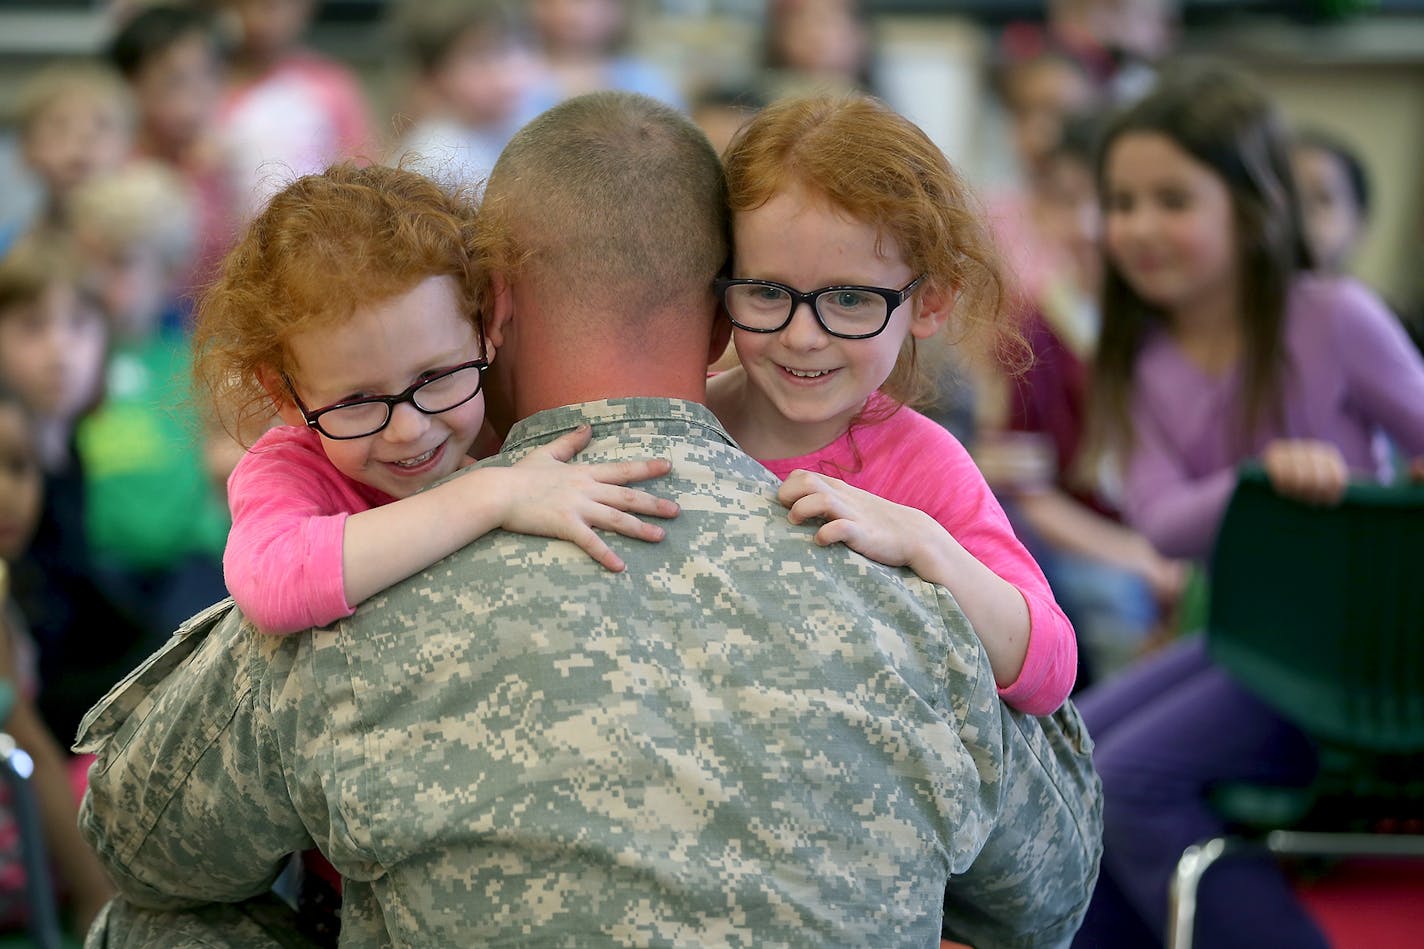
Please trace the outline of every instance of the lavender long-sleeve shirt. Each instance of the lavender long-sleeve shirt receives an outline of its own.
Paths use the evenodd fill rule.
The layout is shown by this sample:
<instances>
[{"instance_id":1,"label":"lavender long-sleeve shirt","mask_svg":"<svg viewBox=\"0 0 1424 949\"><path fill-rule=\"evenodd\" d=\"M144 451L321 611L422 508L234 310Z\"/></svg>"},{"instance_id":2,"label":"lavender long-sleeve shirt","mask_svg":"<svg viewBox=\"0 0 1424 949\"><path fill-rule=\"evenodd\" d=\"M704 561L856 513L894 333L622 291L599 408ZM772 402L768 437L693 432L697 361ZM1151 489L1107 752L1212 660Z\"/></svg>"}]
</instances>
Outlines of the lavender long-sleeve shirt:
<instances>
[{"instance_id":1,"label":"lavender long-sleeve shirt","mask_svg":"<svg viewBox=\"0 0 1424 949\"><path fill-rule=\"evenodd\" d=\"M1376 477L1380 468L1375 439L1382 430L1410 457L1424 456L1424 361L1393 316L1372 291L1352 279L1302 275L1290 289L1284 333L1286 358L1281 419L1262 424L1243 453L1238 434L1244 402L1239 368L1215 377L1193 365L1165 331L1153 335L1145 344L1135 367L1132 410L1135 446L1127 464L1124 505L1127 519L1167 556L1206 557L1235 484L1237 465L1279 437L1327 440L1339 448L1352 471L1362 477Z\"/></svg>"}]
</instances>

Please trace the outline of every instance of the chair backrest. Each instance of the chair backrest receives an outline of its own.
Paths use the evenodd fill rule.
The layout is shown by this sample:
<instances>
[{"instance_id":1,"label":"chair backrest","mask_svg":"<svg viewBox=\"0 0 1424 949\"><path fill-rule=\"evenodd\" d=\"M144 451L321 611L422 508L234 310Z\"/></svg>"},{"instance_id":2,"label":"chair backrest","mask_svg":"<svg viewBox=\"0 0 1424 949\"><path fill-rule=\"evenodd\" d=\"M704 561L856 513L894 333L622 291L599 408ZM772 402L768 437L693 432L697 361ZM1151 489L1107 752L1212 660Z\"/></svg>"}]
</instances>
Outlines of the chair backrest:
<instances>
[{"instance_id":1,"label":"chair backrest","mask_svg":"<svg viewBox=\"0 0 1424 949\"><path fill-rule=\"evenodd\" d=\"M1424 486L1351 485L1339 506L1313 507L1276 495L1261 471L1247 469L1242 474L1222 524L1211 566L1208 647L1213 658L1257 695L1318 740L1385 754L1412 754L1424 751Z\"/></svg>"}]
</instances>

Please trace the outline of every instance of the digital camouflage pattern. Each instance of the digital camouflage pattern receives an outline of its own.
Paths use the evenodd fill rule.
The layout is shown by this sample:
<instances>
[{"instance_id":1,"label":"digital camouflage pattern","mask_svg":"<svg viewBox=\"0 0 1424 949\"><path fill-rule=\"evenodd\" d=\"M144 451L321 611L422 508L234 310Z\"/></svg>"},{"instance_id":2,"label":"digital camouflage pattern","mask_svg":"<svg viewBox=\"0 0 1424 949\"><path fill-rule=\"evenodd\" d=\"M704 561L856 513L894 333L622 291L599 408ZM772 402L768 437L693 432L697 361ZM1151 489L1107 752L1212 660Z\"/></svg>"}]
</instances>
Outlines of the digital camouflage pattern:
<instances>
[{"instance_id":1,"label":"digital camouflage pattern","mask_svg":"<svg viewBox=\"0 0 1424 949\"><path fill-rule=\"evenodd\" d=\"M99 753L80 821L127 900L153 910L244 900L266 891L287 853L317 845L344 877L343 946L935 946L945 930L982 948L1065 945L1078 925L1097 873L1101 805L1087 739L1071 704L1051 719L1026 718L1000 703L984 652L950 595L902 570L880 566L842 547L818 548L810 526L792 526L775 498L776 480L736 446L702 405L632 398L545 411L517 425L494 464L509 463L587 420L594 436L579 461L667 456L674 470L651 488L682 506L658 545L612 537L629 570L610 574L568 542L495 532L366 603L350 618L306 636L261 637L226 603L196 617L87 716L79 746Z\"/></svg>"}]
</instances>

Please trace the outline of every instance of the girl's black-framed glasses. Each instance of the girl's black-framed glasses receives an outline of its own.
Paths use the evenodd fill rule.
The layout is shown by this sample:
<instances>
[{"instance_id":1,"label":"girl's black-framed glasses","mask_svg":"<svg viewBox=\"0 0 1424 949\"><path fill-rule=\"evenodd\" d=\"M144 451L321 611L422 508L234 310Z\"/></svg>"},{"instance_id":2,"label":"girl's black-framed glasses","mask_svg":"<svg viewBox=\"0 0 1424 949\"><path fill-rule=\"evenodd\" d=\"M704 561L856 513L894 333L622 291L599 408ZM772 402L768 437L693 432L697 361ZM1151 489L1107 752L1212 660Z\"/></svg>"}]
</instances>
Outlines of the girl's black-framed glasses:
<instances>
[{"instance_id":1,"label":"girl's black-framed glasses","mask_svg":"<svg viewBox=\"0 0 1424 949\"><path fill-rule=\"evenodd\" d=\"M333 440L355 439L377 434L388 425L397 405L408 402L423 414L434 415L451 410L472 400L481 391L483 374L488 367L487 359L480 358L437 371L420 379L399 394L364 397L341 401L313 410L308 410L299 397L289 377L284 374L283 378L299 411L308 427Z\"/></svg>"},{"instance_id":2,"label":"girl's black-framed glasses","mask_svg":"<svg viewBox=\"0 0 1424 949\"><path fill-rule=\"evenodd\" d=\"M759 333L776 333L788 326L797 307L808 303L818 323L825 332L834 337L853 340L874 337L885 329L893 312L919 287L926 275L921 274L900 290L877 287L853 285L830 286L804 292L779 282L750 279L716 279L713 284L734 326L745 331Z\"/></svg>"}]
</instances>

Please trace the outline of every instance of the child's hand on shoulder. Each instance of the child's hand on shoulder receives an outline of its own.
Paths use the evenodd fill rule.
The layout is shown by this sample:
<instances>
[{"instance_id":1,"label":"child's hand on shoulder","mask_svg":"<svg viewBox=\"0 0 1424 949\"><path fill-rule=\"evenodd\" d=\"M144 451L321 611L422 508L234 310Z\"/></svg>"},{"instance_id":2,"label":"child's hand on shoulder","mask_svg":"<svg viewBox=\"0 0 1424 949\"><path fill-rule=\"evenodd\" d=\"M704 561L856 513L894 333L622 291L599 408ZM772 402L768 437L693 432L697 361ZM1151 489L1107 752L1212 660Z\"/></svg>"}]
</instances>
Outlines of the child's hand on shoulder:
<instances>
[{"instance_id":1,"label":"child's hand on shoulder","mask_svg":"<svg viewBox=\"0 0 1424 949\"><path fill-rule=\"evenodd\" d=\"M916 560L924 554L925 538L945 535L943 528L923 511L892 502L833 477L798 468L784 481L778 493L778 500L789 509L789 520L796 525L817 517L825 522L816 532L814 539L821 546L842 543L866 557L889 566L909 566L916 570Z\"/></svg>"},{"instance_id":2,"label":"child's hand on shoulder","mask_svg":"<svg viewBox=\"0 0 1424 949\"><path fill-rule=\"evenodd\" d=\"M502 473L499 490L503 492L500 526L513 532L570 540L611 571L622 571L626 565L594 529L609 530L634 539L655 542L666 536L663 528L640 520L635 514L669 518L678 515L678 504L626 485L666 475L672 468L666 459L571 465L570 461L590 442L591 429L585 425L552 441L510 467L483 469L491 473Z\"/></svg>"},{"instance_id":3,"label":"child's hand on shoulder","mask_svg":"<svg viewBox=\"0 0 1424 949\"><path fill-rule=\"evenodd\" d=\"M1349 481L1348 467L1339 448L1329 442L1310 439L1278 439L1269 443L1263 451L1261 459L1264 470L1272 486L1278 493L1310 504L1327 505L1335 504L1342 498Z\"/></svg>"}]
</instances>

